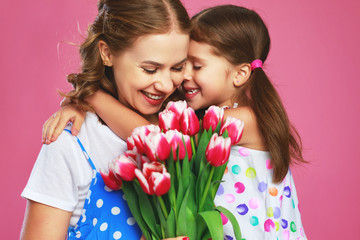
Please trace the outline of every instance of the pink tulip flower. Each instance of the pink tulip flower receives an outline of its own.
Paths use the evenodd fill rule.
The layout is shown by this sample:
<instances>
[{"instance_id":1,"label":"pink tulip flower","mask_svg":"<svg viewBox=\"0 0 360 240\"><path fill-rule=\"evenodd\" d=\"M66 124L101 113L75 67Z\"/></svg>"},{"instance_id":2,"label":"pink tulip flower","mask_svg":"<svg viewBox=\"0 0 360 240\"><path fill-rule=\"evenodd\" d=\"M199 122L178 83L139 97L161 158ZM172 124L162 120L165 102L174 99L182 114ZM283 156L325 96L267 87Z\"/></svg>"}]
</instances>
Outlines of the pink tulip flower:
<instances>
[{"instance_id":1,"label":"pink tulip flower","mask_svg":"<svg viewBox=\"0 0 360 240\"><path fill-rule=\"evenodd\" d=\"M144 192L150 195L155 195L160 196L168 192L171 186L170 175L166 170L166 168L161 163L157 162L153 162L149 163L144 163L142 171L139 169L135 169L135 174L137 178L139 181L140 185Z\"/></svg>"},{"instance_id":2,"label":"pink tulip flower","mask_svg":"<svg viewBox=\"0 0 360 240\"><path fill-rule=\"evenodd\" d=\"M110 188L110 189L115 191L121 189L122 185L122 180L114 176L116 175L110 170L107 172L101 169L100 172L101 175L106 186Z\"/></svg>"},{"instance_id":3,"label":"pink tulip flower","mask_svg":"<svg viewBox=\"0 0 360 240\"><path fill-rule=\"evenodd\" d=\"M179 101L173 102L175 101L171 101L167 103L166 109L167 109L175 113L176 116L179 121L181 117L183 113L183 111L187 108L187 104L186 101Z\"/></svg>"},{"instance_id":4,"label":"pink tulip flower","mask_svg":"<svg viewBox=\"0 0 360 240\"><path fill-rule=\"evenodd\" d=\"M169 156L170 152L170 146L168 142L164 133L150 133L145 139L145 143L144 147L145 153L150 160L151 161L157 161L158 158L161 162L162 161L166 160Z\"/></svg>"},{"instance_id":5,"label":"pink tulip flower","mask_svg":"<svg viewBox=\"0 0 360 240\"><path fill-rule=\"evenodd\" d=\"M138 166L135 160L130 157L127 157L123 155L121 155L113 160L110 166L116 177L120 178L125 181L131 181L135 178L135 174L134 172L137 167L138 169Z\"/></svg>"},{"instance_id":6,"label":"pink tulip flower","mask_svg":"<svg viewBox=\"0 0 360 240\"><path fill-rule=\"evenodd\" d=\"M159 113L159 127L165 132L171 129L173 130L175 129L180 131L180 127L179 120L174 112L167 109L165 109L165 110Z\"/></svg>"},{"instance_id":7,"label":"pink tulip flower","mask_svg":"<svg viewBox=\"0 0 360 240\"><path fill-rule=\"evenodd\" d=\"M179 146L179 159L181 160L185 158L186 153L187 150L188 157L190 161L192 157L192 152L190 136L186 135L184 135L178 131L176 130L168 130L165 135L172 149L172 152L175 162L177 159L176 151ZM184 146L183 140L184 138L185 144ZM185 145L186 147L186 152L185 150Z\"/></svg>"},{"instance_id":8,"label":"pink tulip flower","mask_svg":"<svg viewBox=\"0 0 360 240\"><path fill-rule=\"evenodd\" d=\"M204 116L202 121L203 129L206 129L208 132L211 127L212 129L213 132L216 128L220 120L222 124L224 115L224 111L222 108L215 106L210 106L206 112Z\"/></svg>"},{"instance_id":9,"label":"pink tulip flower","mask_svg":"<svg viewBox=\"0 0 360 240\"><path fill-rule=\"evenodd\" d=\"M229 116L228 116L225 121L220 130L220 135L222 135L225 131L226 129L228 132L228 134L231 140L231 144L234 145L240 142L242 135L244 127L244 122L236 118Z\"/></svg>"},{"instance_id":10,"label":"pink tulip flower","mask_svg":"<svg viewBox=\"0 0 360 240\"><path fill-rule=\"evenodd\" d=\"M142 154L144 153L144 145L145 137L149 135L151 133L157 133L161 132L159 126L153 125L148 125L144 126L138 127L133 130L132 134L127 140L127 144L128 150L133 150L135 146L140 154Z\"/></svg>"},{"instance_id":11,"label":"pink tulip flower","mask_svg":"<svg viewBox=\"0 0 360 240\"><path fill-rule=\"evenodd\" d=\"M226 163L228 159L230 154L231 144L231 139L229 138L224 138L216 133L214 134L213 134L207 147L205 154L207 160L210 164L211 165L217 167L222 165Z\"/></svg>"},{"instance_id":12,"label":"pink tulip flower","mask_svg":"<svg viewBox=\"0 0 360 240\"><path fill-rule=\"evenodd\" d=\"M180 127L181 131L183 134L193 136L198 133L200 128L199 121L194 111L191 107L187 107L183 112L182 116L180 120Z\"/></svg>"}]
</instances>

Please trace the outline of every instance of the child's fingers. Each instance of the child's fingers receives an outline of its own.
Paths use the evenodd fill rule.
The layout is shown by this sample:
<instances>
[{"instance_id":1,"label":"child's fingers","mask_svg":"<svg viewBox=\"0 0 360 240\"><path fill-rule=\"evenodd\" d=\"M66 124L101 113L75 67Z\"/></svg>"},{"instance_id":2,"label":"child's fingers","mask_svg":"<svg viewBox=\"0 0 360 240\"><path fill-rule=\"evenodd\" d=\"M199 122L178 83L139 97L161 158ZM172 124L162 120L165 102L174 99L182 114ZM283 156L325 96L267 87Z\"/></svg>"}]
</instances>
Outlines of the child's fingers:
<instances>
[{"instance_id":1,"label":"child's fingers","mask_svg":"<svg viewBox=\"0 0 360 240\"><path fill-rule=\"evenodd\" d=\"M72 135L77 136L78 133L80 129L82 124L83 124L85 118L85 114L80 114L74 119L72 128L71 129Z\"/></svg>"},{"instance_id":2,"label":"child's fingers","mask_svg":"<svg viewBox=\"0 0 360 240\"><path fill-rule=\"evenodd\" d=\"M52 136L55 129L60 119L60 114L55 114L51 117L52 119L47 126L46 135L46 144L52 143L51 142Z\"/></svg>"}]
</instances>

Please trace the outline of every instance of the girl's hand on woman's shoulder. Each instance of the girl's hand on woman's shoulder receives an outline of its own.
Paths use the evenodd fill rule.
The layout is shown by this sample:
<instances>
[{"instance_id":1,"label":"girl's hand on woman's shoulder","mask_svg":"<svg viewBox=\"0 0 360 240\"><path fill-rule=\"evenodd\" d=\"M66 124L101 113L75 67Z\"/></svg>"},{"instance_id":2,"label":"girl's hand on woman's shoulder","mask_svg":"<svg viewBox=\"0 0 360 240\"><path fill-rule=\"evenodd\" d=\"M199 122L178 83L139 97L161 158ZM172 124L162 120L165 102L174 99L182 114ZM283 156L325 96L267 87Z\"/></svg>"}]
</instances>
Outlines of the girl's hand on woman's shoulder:
<instances>
[{"instance_id":1,"label":"girl's hand on woman's shoulder","mask_svg":"<svg viewBox=\"0 0 360 240\"><path fill-rule=\"evenodd\" d=\"M42 133L42 143L48 144L56 140L61 133L64 129L69 121L73 123L71 130L71 133L75 136L77 135L84 120L86 114L74 106L70 104L64 106L55 113L44 123Z\"/></svg>"}]
</instances>

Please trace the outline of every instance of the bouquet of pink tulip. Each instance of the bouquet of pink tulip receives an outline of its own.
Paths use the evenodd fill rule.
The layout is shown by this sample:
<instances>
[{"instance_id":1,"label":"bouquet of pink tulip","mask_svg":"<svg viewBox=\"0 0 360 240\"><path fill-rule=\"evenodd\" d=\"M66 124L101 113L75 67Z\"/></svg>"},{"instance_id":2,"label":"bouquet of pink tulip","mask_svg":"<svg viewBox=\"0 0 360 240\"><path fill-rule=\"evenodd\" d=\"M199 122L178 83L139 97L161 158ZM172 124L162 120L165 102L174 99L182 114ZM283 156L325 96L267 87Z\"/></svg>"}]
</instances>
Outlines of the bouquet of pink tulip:
<instances>
[{"instance_id":1,"label":"bouquet of pink tulip","mask_svg":"<svg viewBox=\"0 0 360 240\"><path fill-rule=\"evenodd\" d=\"M187 106L185 101L170 102L164 111L159 114L159 126L151 125L136 128L127 140L128 151L111 162L108 173L100 172L107 186L114 190L123 189L127 202L132 213L147 240L159 239L180 236L188 236L191 240L200 239L209 239L218 240L223 239L223 229L221 213L225 215L231 222L237 239L241 239L240 228L233 214L223 207L214 205L214 199L221 180L223 176L229 156L231 145L239 142L243 131L243 122L230 116L224 121L224 110L212 105L206 112L202 122L198 120L193 109ZM198 141L194 141L196 133Z\"/></svg>"}]
</instances>

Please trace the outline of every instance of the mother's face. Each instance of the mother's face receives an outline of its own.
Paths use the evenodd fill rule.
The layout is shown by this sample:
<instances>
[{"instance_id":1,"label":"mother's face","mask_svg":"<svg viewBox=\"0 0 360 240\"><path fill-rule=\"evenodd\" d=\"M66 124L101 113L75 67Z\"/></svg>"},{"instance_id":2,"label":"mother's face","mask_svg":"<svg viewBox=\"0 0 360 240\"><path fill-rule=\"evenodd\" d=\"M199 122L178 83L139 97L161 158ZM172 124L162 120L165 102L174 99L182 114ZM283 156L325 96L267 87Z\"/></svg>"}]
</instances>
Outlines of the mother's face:
<instances>
[{"instance_id":1,"label":"mother's face","mask_svg":"<svg viewBox=\"0 0 360 240\"><path fill-rule=\"evenodd\" d=\"M108 54L109 62L112 66L120 103L138 112L143 115L153 114L158 112L165 99L169 97L182 82L183 78L183 71L187 56L189 41L189 35L174 31L164 34L155 34L142 36L136 40L132 47L118 55Z\"/></svg>"}]
</instances>

